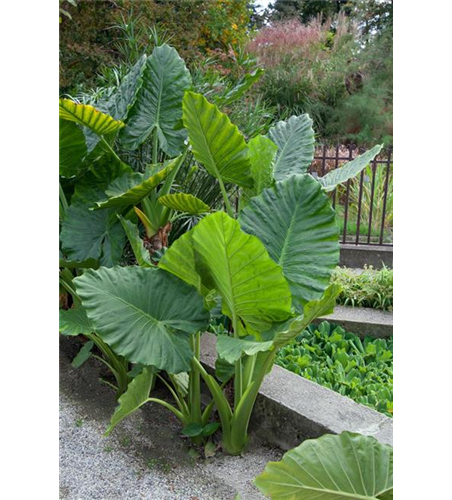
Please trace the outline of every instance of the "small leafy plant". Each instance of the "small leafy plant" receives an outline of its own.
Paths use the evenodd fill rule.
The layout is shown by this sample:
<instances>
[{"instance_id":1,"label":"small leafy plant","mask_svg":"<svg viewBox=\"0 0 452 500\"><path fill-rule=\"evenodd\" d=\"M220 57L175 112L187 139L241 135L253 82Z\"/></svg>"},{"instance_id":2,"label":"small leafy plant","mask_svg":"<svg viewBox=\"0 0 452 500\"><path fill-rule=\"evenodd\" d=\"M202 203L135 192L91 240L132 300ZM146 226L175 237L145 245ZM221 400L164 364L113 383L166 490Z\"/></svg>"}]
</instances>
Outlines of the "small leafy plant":
<instances>
[{"instance_id":1,"label":"small leafy plant","mask_svg":"<svg viewBox=\"0 0 452 500\"><path fill-rule=\"evenodd\" d=\"M264 471L255 479L255 483L261 492L272 500L312 500L322 498L322 500L334 500L348 498L358 500L391 500L393 496L393 450L391 446L379 443L375 438L343 431L340 435L327 434L317 439L310 439L285 454L280 462L269 462Z\"/></svg>"},{"instance_id":2,"label":"small leafy plant","mask_svg":"<svg viewBox=\"0 0 452 500\"><path fill-rule=\"evenodd\" d=\"M362 273L358 274L346 268L336 268L333 273L331 282L341 286L342 291L338 298L338 303L346 306L357 307L367 307L391 311L393 310L393 270L383 266L382 270L375 270L371 267L366 267Z\"/></svg>"},{"instance_id":3,"label":"small leafy plant","mask_svg":"<svg viewBox=\"0 0 452 500\"><path fill-rule=\"evenodd\" d=\"M393 415L393 347L392 340L365 338L363 342L357 335L347 332L338 326L334 326L325 321L317 326L310 326L291 343L280 350L276 359L276 364L317 383L353 399L357 402L373 408L389 416Z\"/></svg>"}]
</instances>

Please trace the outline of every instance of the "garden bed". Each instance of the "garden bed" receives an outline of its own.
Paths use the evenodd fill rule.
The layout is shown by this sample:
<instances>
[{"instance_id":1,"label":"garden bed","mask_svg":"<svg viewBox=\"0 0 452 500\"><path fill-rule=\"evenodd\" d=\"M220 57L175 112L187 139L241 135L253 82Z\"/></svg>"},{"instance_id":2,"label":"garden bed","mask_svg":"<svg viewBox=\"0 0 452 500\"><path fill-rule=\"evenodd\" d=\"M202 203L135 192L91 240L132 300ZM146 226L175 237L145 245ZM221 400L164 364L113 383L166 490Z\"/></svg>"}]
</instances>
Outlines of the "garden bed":
<instances>
[{"instance_id":1,"label":"garden bed","mask_svg":"<svg viewBox=\"0 0 452 500\"><path fill-rule=\"evenodd\" d=\"M247 500L256 500L264 498L252 484L252 480L262 471L269 460L279 460L283 452L275 446L269 446L253 435L249 448L244 456L232 457L219 452L214 458L204 459L193 457L188 439L183 440L180 423L168 412L158 405L145 406L123 422L108 438L102 437L116 404L113 392L98 382L101 365L92 359L78 370L69 365L77 350L77 342L62 337L60 351L60 497L67 500L84 499L134 500L138 498L151 498L157 500L232 500L237 493Z\"/></svg>"}]
</instances>

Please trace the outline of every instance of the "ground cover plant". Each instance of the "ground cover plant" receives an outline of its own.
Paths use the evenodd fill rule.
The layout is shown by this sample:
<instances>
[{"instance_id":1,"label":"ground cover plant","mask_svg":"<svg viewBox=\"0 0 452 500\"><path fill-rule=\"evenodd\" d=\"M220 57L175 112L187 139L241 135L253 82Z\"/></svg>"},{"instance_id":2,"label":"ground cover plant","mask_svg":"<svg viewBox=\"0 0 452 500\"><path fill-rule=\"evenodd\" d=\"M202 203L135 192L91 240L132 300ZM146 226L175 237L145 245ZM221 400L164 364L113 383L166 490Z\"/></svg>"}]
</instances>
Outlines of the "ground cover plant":
<instances>
[{"instance_id":1,"label":"ground cover plant","mask_svg":"<svg viewBox=\"0 0 452 500\"><path fill-rule=\"evenodd\" d=\"M356 334L347 332L341 327L332 325L325 321L317 326L310 326L289 344L280 349L276 359L276 364L352 399L359 403L373 408L389 416L393 415L393 340L366 338L362 341Z\"/></svg>"},{"instance_id":2,"label":"ground cover plant","mask_svg":"<svg viewBox=\"0 0 452 500\"><path fill-rule=\"evenodd\" d=\"M367 307L391 311L393 310L393 270L383 266L382 270L375 270L371 267L366 267L363 272L357 273L355 271L345 268L336 268L332 275L331 282L339 285L343 289L338 297L338 303L346 306L357 307Z\"/></svg>"},{"instance_id":3,"label":"ground cover plant","mask_svg":"<svg viewBox=\"0 0 452 500\"><path fill-rule=\"evenodd\" d=\"M211 102L198 92L194 92L191 74L174 48L158 43L150 56L143 55L110 93L97 98L94 105L60 99L61 248L60 283L70 295L73 306L72 321L87 317L91 326L79 325L79 333L97 336L119 357L130 365L128 390L117 392L119 403L107 432L145 403L161 404L180 419L184 432L196 443L204 443L219 426L213 419L213 410L218 415L224 451L239 455L246 447L251 413L262 381L274 363L279 350L307 328L314 319L331 312L341 288L328 282L339 257L338 226L328 193L363 170L381 149L378 145L337 170L317 179L306 173L314 155L314 133L310 116L303 114L275 124L266 136L256 134L249 142L221 109L224 101ZM228 334L217 337L218 362L224 367L220 379L207 373L200 361L201 334L210 322L212 311L219 309L228 320ZM214 205L198 188L190 192L191 180L197 172L202 172L202 186L215 185L219 196ZM228 103L241 96L258 78L253 72L229 92ZM173 398L173 403L151 396L156 377L165 384ZM173 241L170 237L173 227L183 217L189 217L192 225L185 225ZM201 403L201 378L206 384L213 400L205 406ZM230 379L233 386L233 402L222 389ZM126 244L133 257L125 260Z\"/></svg>"}]
</instances>

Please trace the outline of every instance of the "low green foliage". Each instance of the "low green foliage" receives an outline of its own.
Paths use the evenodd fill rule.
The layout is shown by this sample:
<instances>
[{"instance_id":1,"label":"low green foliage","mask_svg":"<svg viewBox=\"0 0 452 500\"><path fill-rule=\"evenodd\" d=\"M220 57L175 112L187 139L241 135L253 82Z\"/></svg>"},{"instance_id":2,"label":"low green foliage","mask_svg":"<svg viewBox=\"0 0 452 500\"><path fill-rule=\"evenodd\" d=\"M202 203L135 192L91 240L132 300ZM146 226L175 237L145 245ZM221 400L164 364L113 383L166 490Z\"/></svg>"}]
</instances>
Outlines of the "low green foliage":
<instances>
[{"instance_id":1,"label":"low green foliage","mask_svg":"<svg viewBox=\"0 0 452 500\"><path fill-rule=\"evenodd\" d=\"M306 440L297 447L287 452L279 462L269 462L264 471L255 480L255 484L262 493L273 500L313 500L317 499L328 500L348 499L363 500L393 500L393 451L392 446L380 443L375 438L345 431L339 435L325 434L319 438Z\"/></svg>"},{"instance_id":2,"label":"low green foliage","mask_svg":"<svg viewBox=\"0 0 452 500\"><path fill-rule=\"evenodd\" d=\"M391 311L393 310L393 270L385 267L380 270L375 270L371 267L366 267L364 271L359 275L348 269L337 267L332 276L331 282L341 286L342 291L338 298L338 304L354 307L367 307Z\"/></svg>"},{"instance_id":3,"label":"low green foliage","mask_svg":"<svg viewBox=\"0 0 452 500\"><path fill-rule=\"evenodd\" d=\"M310 326L293 341L279 351L276 361L277 364L295 373L353 399L357 402L373 408L389 416L393 414L393 341L389 340L366 338L362 342L357 335L347 332L340 327L331 325L326 321L317 326Z\"/></svg>"}]
</instances>

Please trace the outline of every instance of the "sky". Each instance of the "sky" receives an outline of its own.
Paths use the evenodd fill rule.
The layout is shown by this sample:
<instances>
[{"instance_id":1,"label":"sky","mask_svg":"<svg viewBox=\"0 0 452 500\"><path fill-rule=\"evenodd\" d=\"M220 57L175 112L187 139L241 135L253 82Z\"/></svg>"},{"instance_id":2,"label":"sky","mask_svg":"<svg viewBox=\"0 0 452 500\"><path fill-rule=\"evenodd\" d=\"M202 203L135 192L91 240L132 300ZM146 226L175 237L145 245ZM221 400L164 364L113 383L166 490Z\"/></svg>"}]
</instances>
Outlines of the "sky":
<instances>
[{"instance_id":1,"label":"sky","mask_svg":"<svg viewBox=\"0 0 452 500\"><path fill-rule=\"evenodd\" d=\"M262 9L268 6L268 4L272 2L274 0L255 0L255 3L257 7L258 5Z\"/></svg>"}]
</instances>

